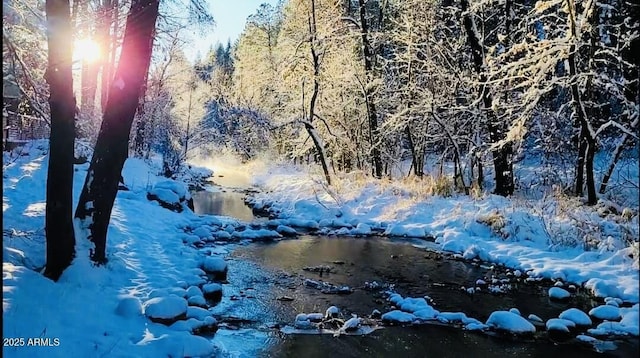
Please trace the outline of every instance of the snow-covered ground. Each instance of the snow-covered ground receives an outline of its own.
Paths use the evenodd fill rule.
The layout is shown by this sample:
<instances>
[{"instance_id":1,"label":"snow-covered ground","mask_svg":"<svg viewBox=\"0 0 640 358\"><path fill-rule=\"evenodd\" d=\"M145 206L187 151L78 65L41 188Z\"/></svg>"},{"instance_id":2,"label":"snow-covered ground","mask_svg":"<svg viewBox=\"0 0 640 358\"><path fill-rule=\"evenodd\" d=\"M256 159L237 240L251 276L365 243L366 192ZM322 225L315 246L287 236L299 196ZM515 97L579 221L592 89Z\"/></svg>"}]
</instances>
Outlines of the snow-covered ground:
<instances>
[{"instance_id":1,"label":"snow-covered ground","mask_svg":"<svg viewBox=\"0 0 640 358\"><path fill-rule=\"evenodd\" d=\"M358 235L379 234L392 236L433 237L443 250L455 252L468 259L476 258L502 264L534 276L550 278L583 285L608 302L638 303L638 216L636 207L629 218L579 206L574 200L559 195L539 201L509 199L488 195L442 197L429 195L421 183L400 183L368 180L355 174L336 179L336 185L330 188L322 184L320 176L288 166L233 162L236 179L225 177L239 186L254 185L263 190L252 198L255 206L267 208L279 217L271 222L277 229L243 227L237 220L225 217L198 216L187 210L177 214L147 199L148 192L165 179L157 177L158 168L138 159L128 159L123 170L124 183L130 190L118 192L110 224L107 245L108 265L94 268L88 258L89 242L78 239L75 259L56 284L39 274L45 262L44 216L47 164L47 142L39 141L26 146L19 156L3 154L3 329L5 341L3 356L26 357L100 356L128 357L155 356L175 357L225 355L243 348L230 343L228 334L209 340L189 332L215 325L213 310L207 309L204 295L213 294L219 286L207 286L207 293L200 290L210 277L203 270L223 271L225 265L219 260L205 257L219 257L221 252L210 248L198 249L195 244L213 240L275 238L306 228L330 235ZM599 324L595 333L628 332L637 335L637 305L614 312L611 308L600 308L593 314L621 320ZM512 314L498 313L486 326L523 328ZM78 198L88 165L75 165L74 202ZM154 322L177 316L182 320L170 326ZM473 328L484 329L485 324L473 321ZM418 311L405 308L411 315L418 316Z\"/></svg>"},{"instance_id":2,"label":"snow-covered ground","mask_svg":"<svg viewBox=\"0 0 640 358\"><path fill-rule=\"evenodd\" d=\"M44 214L45 206L45 186L48 162L46 142L36 142L31 146L27 146L18 158L5 154L3 180L3 335L5 340L3 357L68 357L71 353L78 357L101 356L126 357L207 356L216 352L216 348L209 340L178 328L152 322L142 314L143 302L148 315L171 315L186 308L186 287L206 282L199 267L204 254L184 244L180 233L182 228L199 218L191 212L176 213L163 208L157 202L147 200L146 195L155 183L164 180L155 175L158 170L137 159L128 159L123 170L124 181L130 190L118 193L110 224L107 244L108 264L103 267L93 267L88 257L89 245L86 240L77 240L76 258L56 284L39 273L45 262ZM75 165L74 200L78 197L89 164ZM190 323L196 326L211 322L210 312L192 317ZM157 297L165 299L160 305L153 305ZM198 312L189 311L187 317Z\"/></svg>"}]
</instances>

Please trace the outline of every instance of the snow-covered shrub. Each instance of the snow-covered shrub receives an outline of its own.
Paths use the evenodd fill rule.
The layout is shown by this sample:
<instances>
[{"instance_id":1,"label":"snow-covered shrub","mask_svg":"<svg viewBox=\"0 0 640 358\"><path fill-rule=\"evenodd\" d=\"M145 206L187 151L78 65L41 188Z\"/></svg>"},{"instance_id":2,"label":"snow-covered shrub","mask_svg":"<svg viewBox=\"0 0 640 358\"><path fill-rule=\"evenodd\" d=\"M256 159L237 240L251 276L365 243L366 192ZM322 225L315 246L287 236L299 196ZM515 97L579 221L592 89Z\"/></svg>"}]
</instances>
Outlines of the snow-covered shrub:
<instances>
[{"instance_id":1,"label":"snow-covered shrub","mask_svg":"<svg viewBox=\"0 0 640 358\"><path fill-rule=\"evenodd\" d=\"M487 214L477 215L476 222L484 224L490 227L493 232L497 235L502 237L506 239L509 235L505 228L507 221L503 213L502 213L497 210L494 210Z\"/></svg>"},{"instance_id":2,"label":"snow-covered shrub","mask_svg":"<svg viewBox=\"0 0 640 358\"><path fill-rule=\"evenodd\" d=\"M147 199L156 201L163 207L176 212L182 212L185 205L193 211L193 201L188 190L183 183L171 180L166 180L157 183L147 194Z\"/></svg>"}]
</instances>

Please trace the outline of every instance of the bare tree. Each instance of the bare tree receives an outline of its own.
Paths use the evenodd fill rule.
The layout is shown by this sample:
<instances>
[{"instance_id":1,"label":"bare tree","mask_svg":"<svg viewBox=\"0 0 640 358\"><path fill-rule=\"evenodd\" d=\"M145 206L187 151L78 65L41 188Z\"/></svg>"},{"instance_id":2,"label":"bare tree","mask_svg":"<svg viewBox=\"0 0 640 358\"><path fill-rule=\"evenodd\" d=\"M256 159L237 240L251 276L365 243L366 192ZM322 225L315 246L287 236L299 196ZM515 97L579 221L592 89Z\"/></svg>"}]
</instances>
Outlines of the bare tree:
<instances>
[{"instance_id":1,"label":"bare tree","mask_svg":"<svg viewBox=\"0 0 640 358\"><path fill-rule=\"evenodd\" d=\"M49 160L47 179L45 228L46 236L46 263L45 276L57 281L64 269L70 265L75 253L75 241L72 214L73 205L72 198L73 176L75 99L73 93L72 62L72 43L69 39L71 35L70 6L68 0L47 0L46 5L48 36L48 66L45 76L50 88L49 102L51 114L51 126Z\"/></svg>"},{"instance_id":2,"label":"bare tree","mask_svg":"<svg viewBox=\"0 0 640 358\"><path fill-rule=\"evenodd\" d=\"M127 19L124 39L119 64L109 91L109 95L95 149L82 191L75 216L83 221L90 231L89 238L96 246L90 256L94 262L101 264L106 262L106 239L108 226L117 191L121 172L128 154L129 135L144 81L151 57L154 30L158 12L159 0L133 0Z\"/></svg>"}]
</instances>

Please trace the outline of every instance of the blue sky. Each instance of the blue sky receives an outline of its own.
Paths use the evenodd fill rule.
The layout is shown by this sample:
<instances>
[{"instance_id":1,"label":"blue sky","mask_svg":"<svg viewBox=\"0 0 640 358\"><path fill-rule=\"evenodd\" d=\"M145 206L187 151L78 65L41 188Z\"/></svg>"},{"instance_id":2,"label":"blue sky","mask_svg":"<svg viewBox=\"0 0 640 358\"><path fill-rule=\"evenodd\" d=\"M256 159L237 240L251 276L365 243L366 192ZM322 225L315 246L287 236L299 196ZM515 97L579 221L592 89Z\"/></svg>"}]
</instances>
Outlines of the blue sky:
<instances>
[{"instance_id":1,"label":"blue sky","mask_svg":"<svg viewBox=\"0 0 640 358\"><path fill-rule=\"evenodd\" d=\"M205 36L195 36L194 42L193 46L188 46L185 50L188 57L193 60L199 54L204 56L210 47L218 42L225 44L230 39L232 43L236 40L244 28L247 17L255 12L261 3L268 3L275 5L278 0L206 0L209 4L209 8L214 17L216 24L215 28Z\"/></svg>"}]
</instances>

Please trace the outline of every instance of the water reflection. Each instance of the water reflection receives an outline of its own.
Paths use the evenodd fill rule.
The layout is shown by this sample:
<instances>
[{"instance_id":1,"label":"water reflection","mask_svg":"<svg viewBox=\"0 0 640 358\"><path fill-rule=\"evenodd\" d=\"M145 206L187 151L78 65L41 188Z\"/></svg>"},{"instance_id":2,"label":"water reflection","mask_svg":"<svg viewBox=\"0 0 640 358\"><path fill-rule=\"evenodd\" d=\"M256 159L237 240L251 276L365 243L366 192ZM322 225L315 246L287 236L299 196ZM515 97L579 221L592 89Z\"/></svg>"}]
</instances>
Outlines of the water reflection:
<instances>
[{"instance_id":1,"label":"water reflection","mask_svg":"<svg viewBox=\"0 0 640 358\"><path fill-rule=\"evenodd\" d=\"M192 194L194 205L194 211L196 214L223 215L233 217L243 221L251 221L255 218L252 211L244 202L244 194L235 192L219 192L199 191Z\"/></svg>"},{"instance_id":2,"label":"water reflection","mask_svg":"<svg viewBox=\"0 0 640 358\"><path fill-rule=\"evenodd\" d=\"M253 244L237 248L230 256L237 259L231 269L243 270L243 262L253 262L261 270L249 269L246 273L238 272L229 281L241 289L248 286L256 287L255 282L243 284L244 277L249 278L262 271L270 278L260 280L268 293L258 299L262 318L287 323L293 321L297 313L323 312L329 305L336 305L346 312L366 316L375 308L384 312L390 308L385 300L373 292L362 289L365 280L395 284L395 290L405 296L419 297L428 294L434 301L436 310L461 312L485 322L491 312L516 307L526 316L532 312L545 320L556 316L567 307L577 307L588 310L590 302L583 298L559 305L549 305L543 287L522 283L505 295L478 294L470 296L460 286L471 286L479 278L491 273L487 269L464 262L445 259L437 254L383 238L329 238L305 237L266 244ZM605 356L616 357L635 356L639 350L637 342L616 342L617 350L598 354L589 347L574 343L557 345L542 336L533 341L525 342L493 337L445 326L421 326L417 327L389 327L364 337L343 337L271 334L273 341L260 356L277 357L385 357L401 354L407 357L506 357ZM347 285L357 289L351 295L327 295L302 284L305 278L325 281L338 285ZM303 271L304 266L329 265L335 269L321 277L318 273ZM277 297L285 295L294 298L291 302L278 301ZM258 304L246 300L245 305Z\"/></svg>"}]
</instances>

